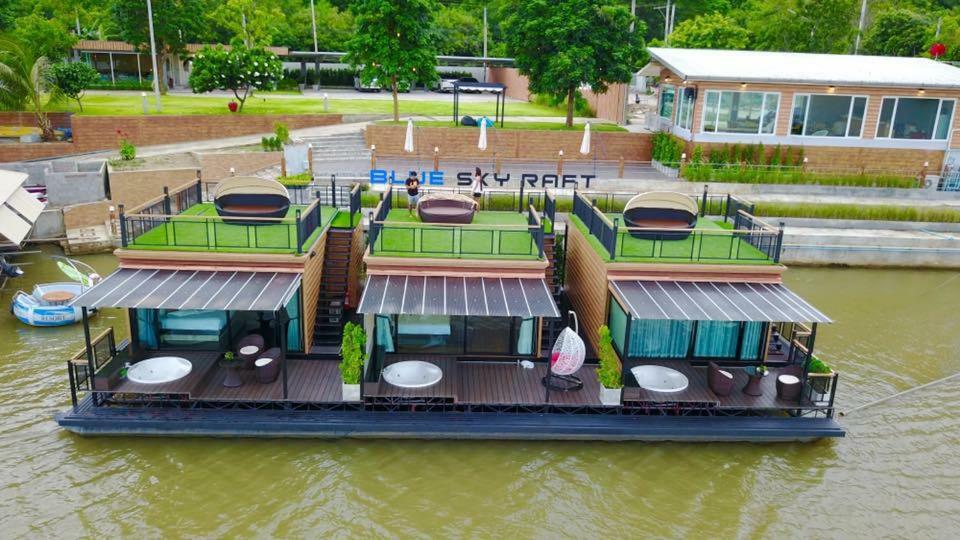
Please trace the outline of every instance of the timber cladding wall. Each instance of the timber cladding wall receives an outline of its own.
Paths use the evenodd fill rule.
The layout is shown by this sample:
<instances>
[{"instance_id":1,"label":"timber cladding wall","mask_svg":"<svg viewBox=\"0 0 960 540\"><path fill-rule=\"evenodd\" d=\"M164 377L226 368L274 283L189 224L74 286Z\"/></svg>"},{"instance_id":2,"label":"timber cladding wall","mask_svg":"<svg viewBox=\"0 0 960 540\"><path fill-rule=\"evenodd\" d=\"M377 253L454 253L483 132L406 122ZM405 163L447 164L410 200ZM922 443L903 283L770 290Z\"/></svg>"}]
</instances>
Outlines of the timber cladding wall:
<instances>
[{"instance_id":1,"label":"timber cladding wall","mask_svg":"<svg viewBox=\"0 0 960 540\"><path fill-rule=\"evenodd\" d=\"M567 244L565 289L572 306L578 317L582 335L586 336L594 351L598 351L599 339L599 327L607 323L607 309L608 287L606 264L589 244L587 240L577 227L567 226L566 240Z\"/></svg>"},{"instance_id":2,"label":"timber cladding wall","mask_svg":"<svg viewBox=\"0 0 960 540\"><path fill-rule=\"evenodd\" d=\"M203 181L216 181L230 175L230 168L234 168L236 175L244 175L253 173L266 168L279 165L282 152L233 152L229 153L208 153L196 154L202 173Z\"/></svg>"},{"instance_id":3,"label":"timber cladding wall","mask_svg":"<svg viewBox=\"0 0 960 540\"><path fill-rule=\"evenodd\" d=\"M351 250L348 275L347 305L353 307L359 307L360 294L362 289L361 276L363 272L363 256L365 249L363 227L359 225L354 228L351 241Z\"/></svg>"},{"instance_id":4,"label":"timber cladding wall","mask_svg":"<svg viewBox=\"0 0 960 540\"><path fill-rule=\"evenodd\" d=\"M559 150L563 150L565 161L594 159L594 154L584 155L579 153L582 137L582 132L495 129L488 131L488 147L485 152L477 148L479 133L477 129L464 128L420 127L415 130L415 154L422 159L432 159L434 147L439 148L441 159L454 158L491 158L496 153L498 157L506 159L557 159ZM618 160L621 156L627 161L650 161L653 135L646 133L609 132L595 132L591 136L597 159ZM366 145L376 145L376 156L411 156L403 152L406 126L371 124L366 129Z\"/></svg>"},{"instance_id":5,"label":"timber cladding wall","mask_svg":"<svg viewBox=\"0 0 960 540\"><path fill-rule=\"evenodd\" d=\"M323 266L329 228L316 240L310 253L303 255L307 258L304 264L304 271L301 285L302 303L302 336L305 352L309 351L312 344L323 271Z\"/></svg>"},{"instance_id":6,"label":"timber cladding wall","mask_svg":"<svg viewBox=\"0 0 960 540\"><path fill-rule=\"evenodd\" d=\"M129 210L155 197L162 195L164 186L172 191L182 186L196 181L199 168L183 168L179 169L133 171L120 171L110 172L109 177L111 198L117 205L122 204Z\"/></svg>"},{"instance_id":7,"label":"timber cladding wall","mask_svg":"<svg viewBox=\"0 0 960 540\"><path fill-rule=\"evenodd\" d=\"M68 230L103 225L110 220L110 216L109 207L113 204L109 201L98 201L100 202L85 203L66 206L62 208L65 229Z\"/></svg>"}]
</instances>

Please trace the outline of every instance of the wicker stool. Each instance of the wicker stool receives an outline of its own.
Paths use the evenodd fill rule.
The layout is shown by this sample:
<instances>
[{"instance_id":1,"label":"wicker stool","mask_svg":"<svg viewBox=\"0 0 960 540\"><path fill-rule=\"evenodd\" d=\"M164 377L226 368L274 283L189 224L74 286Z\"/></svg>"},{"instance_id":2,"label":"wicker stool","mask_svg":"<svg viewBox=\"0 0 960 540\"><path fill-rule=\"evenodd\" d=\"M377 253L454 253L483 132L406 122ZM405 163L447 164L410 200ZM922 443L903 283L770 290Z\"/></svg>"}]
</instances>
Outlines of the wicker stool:
<instances>
[{"instance_id":1,"label":"wicker stool","mask_svg":"<svg viewBox=\"0 0 960 540\"><path fill-rule=\"evenodd\" d=\"M800 379L793 375L781 375L777 377L776 386L778 398L788 401L798 401L801 394L801 388Z\"/></svg>"}]
</instances>

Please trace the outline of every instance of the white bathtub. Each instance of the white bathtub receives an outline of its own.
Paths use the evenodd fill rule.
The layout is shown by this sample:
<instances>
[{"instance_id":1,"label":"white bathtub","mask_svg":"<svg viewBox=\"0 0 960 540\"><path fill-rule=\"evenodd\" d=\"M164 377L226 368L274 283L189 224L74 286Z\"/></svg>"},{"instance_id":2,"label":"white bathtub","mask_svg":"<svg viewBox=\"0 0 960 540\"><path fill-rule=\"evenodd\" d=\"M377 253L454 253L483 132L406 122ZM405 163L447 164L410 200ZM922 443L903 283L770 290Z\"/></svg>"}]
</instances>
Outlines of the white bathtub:
<instances>
[{"instance_id":1,"label":"white bathtub","mask_svg":"<svg viewBox=\"0 0 960 540\"><path fill-rule=\"evenodd\" d=\"M685 390L688 386L689 382L686 376L678 371L667 367L652 365L643 365L634 367L630 370L636 379L640 387L650 391L669 393L670 392L679 392Z\"/></svg>"},{"instance_id":2,"label":"white bathtub","mask_svg":"<svg viewBox=\"0 0 960 540\"><path fill-rule=\"evenodd\" d=\"M397 387L408 388L422 388L431 386L439 382L442 378L443 373L439 367L429 362L413 360L415 361L403 361L392 364L383 369L382 376L386 382Z\"/></svg>"},{"instance_id":3,"label":"white bathtub","mask_svg":"<svg viewBox=\"0 0 960 540\"><path fill-rule=\"evenodd\" d=\"M129 367L127 373L127 379L132 382L143 384L160 384L175 381L188 375L192 370L192 363L185 358L169 356L164 356L147 359L136 363Z\"/></svg>"}]
</instances>

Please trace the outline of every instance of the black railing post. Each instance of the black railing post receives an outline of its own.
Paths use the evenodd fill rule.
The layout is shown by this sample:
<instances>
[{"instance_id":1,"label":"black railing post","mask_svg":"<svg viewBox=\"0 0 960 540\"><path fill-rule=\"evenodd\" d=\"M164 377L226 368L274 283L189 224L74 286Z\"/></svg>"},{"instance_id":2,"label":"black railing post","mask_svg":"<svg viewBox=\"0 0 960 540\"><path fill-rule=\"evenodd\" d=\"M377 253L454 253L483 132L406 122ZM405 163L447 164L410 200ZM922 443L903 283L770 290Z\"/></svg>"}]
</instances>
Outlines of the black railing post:
<instances>
[{"instance_id":1,"label":"black railing post","mask_svg":"<svg viewBox=\"0 0 960 540\"><path fill-rule=\"evenodd\" d=\"M520 188L519 199L518 212L522 212L522 206L524 199L524 187L525 182L522 177L521 179L521 183Z\"/></svg>"},{"instance_id":2,"label":"black railing post","mask_svg":"<svg viewBox=\"0 0 960 540\"><path fill-rule=\"evenodd\" d=\"M199 204L203 202L202 183L202 179L200 169L197 172L197 179L195 189L196 203Z\"/></svg>"},{"instance_id":3,"label":"black railing post","mask_svg":"<svg viewBox=\"0 0 960 540\"><path fill-rule=\"evenodd\" d=\"M779 225L779 229L777 234L775 251L774 256L774 262L779 263L781 255L784 231L784 227L785 223L781 221Z\"/></svg>"},{"instance_id":4,"label":"black railing post","mask_svg":"<svg viewBox=\"0 0 960 540\"><path fill-rule=\"evenodd\" d=\"M339 205L337 203L336 190L336 176L331 174L331 205L335 207ZM319 191L318 193L318 199L319 197Z\"/></svg>"},{"instance_id":5,"label":"black railing post","mask_svg":"<svg viewBox=\"0 0 960 540\"><path fill-rule=\"evenodd\" d=\"M708 198L708 185L704 184L702 199L701 210L700 214L702 218L706 216Z\"/></svg>"},{"instance_id":6,"label":"black railing post","mask_svg":"<svg viewBox=\"0 0 960 540\"><path fill-rule=\"evenodd\" d=\"M172 215L172 211L171 200L169 194L169 190L167 186L163 186L163 192L164 200L163 198L164 212L167 215Z\"/></svg>"},{"instance_id":7,"label":"black railing post","mask_svg":"<svg viewBox=\"0 0 960 540\"><path fill-rule=\"evenodd\" d=\"M91 341L91 337L89 321L89 313L87 307L83 306L81 312L84 334L85 347L87 358L88 377L87 378L89 387L93 396L94 405L98 405L95 388L94 376L95 372L93 347Z\"/></svg>"},{"instance_id":8,"label":"black railing post","mask_svg":"<svg viewBox=\"0 0 960 540\"><path fill-rule=\"evenodd\" d=\"M379 231L376 228L376 224L374 218L374 214L371 210L369 213L369 251L372 256L375 252L375 246Z\"/></svg>"},{"instance_id":9,"label":"black railing post","mask_svg":"<svg viewBox=\"0 0 960 540\"><path fill-rule=\"evenodd\" d=\"M724 209L724 223L728 222L729 215L731 202L731 196L729 192L726 196L726 205Z\"/></svg>"},{"instance_id":10,"label":"black railing post","mask_svg":"<svg viewBox=\"0 0 960 540\"><path fill-rule=\"evenodd\" d=\"M611 261L614 261L616 257L616 252L617 240L619 224L619 218L615 218L613 222L612 232L612 236L608 247L608 251L610 256Z\"/></svg>"},{"instance_id":11,"label":"black railing post","mask_svg":"<svg viewBox=\"0 0 960 540\"><path fill-rule=\"evenodd\" d=\"M298 254L302 254L302 245L304 241L303 235L302 212L299 208L296 211L296 239L297 243L296 250Z\"/></svg>"},{"instance_id":12,"label":"black railing post","mask_svg":"<svg viewBox=\"0 0 960 540\"><path fill-rule=\"evenodd\" d=\"M119 227L121 238L121 243L122 247L127 247L127 227L124 206L122 203L118 205Z\"/></svg>"},{"instance_id":13,"label":"black railing post","mask_svg":"<svg viewBox=\"0 0 960 540\"><path fill-rule=\"evenodd\" d=\"M78 406L76 380L74 372L74 368L71 361L69 359L67 362L69 382L70 386L72 407L75 412Z\"/></svg>"},{"instance_id":14,"label":"black railing post","mask_svg":"<svg viewBox=\"0 0 960 540\"><path fill-rule=\"evenodd\" d=\"M544 224L542 220L540 220L540 225L538 235L538 258L543 260L544 256L544 247L545 231Z\"/></svg>"}]
</instances>

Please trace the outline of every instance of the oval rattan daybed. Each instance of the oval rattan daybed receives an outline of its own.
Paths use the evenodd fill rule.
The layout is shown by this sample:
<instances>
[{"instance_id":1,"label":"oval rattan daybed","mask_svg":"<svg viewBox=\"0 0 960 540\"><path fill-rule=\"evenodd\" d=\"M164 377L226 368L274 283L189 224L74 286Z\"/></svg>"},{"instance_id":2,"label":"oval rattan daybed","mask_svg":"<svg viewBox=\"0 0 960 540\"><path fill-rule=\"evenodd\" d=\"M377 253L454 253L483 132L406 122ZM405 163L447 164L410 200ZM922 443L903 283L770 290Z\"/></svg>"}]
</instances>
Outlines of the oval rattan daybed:
<instances>
[{"instance_id":1,"label":"oval rattan daybed","mask_svg":"<svg viewBox=\"0 0 960 540\"><path fill-rule=\"evenodd\" d=\"M696 226L698 213L698 204L691 196L675 192L659 191L639 194L628 201L624 209L623 214L625 225L631 228L630 233L633 237L648 239L678 240L686 238ZM659 231L655 230L645 231L635 229L684 229L677 231Z\"/></svg>"},{"instance_id":2,"label":"oval rattan daybed","mask_svg":"<svg viewBox=\"0 0 960 540\"><path fill-rule=\"evenodd\" d=\"M422 196L417 206L417 211L421 220L426 223L436 223L467 224L471 223L478 206L476 201L465 195L453 193L429 193Z\"/></svg>"},{"instance_id":3,"label":"oval rattan daybed","mask_svg":"<svg viewBox=\"0 0 960 540\"><path fill-rule=\"evenodd\" d=\"M253 177L231 177L220 182L216 189L214 202L217 213L223 217L258 218L282 218L286 216L290 206L290 200L288 191L284 186L275 180Z\"/></svg>"}]
</instances>

